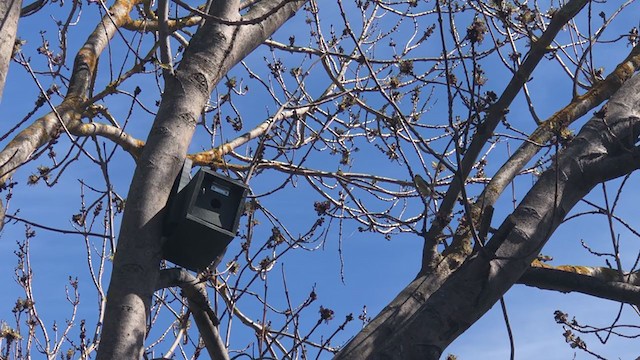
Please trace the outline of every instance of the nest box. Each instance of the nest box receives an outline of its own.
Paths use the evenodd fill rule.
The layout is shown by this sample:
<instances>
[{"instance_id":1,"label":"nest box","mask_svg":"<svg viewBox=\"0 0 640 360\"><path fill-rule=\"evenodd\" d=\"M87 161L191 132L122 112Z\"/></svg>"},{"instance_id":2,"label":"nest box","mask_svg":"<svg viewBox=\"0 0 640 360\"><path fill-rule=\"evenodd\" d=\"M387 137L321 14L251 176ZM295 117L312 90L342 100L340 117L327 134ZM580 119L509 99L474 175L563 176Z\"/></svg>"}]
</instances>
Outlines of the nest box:
<instances>
[{"instance_id":1,"label":"nest box","mask_svg":"<svg viewBox=\"0 0 640 360\"><path fill-rule=\"evenodd\" d=\"M226 248L236 234L240 217L244 210L244 203L248 189L247 185L241 182L222 175L210 170L202 168L190 179L191 161L186 160L182 170L175 181L171 194L168 201L164 224L165 241L163 245L163 258L185 268L195 271L203 270L213 262Z\"/></svg>"}]
</instances>

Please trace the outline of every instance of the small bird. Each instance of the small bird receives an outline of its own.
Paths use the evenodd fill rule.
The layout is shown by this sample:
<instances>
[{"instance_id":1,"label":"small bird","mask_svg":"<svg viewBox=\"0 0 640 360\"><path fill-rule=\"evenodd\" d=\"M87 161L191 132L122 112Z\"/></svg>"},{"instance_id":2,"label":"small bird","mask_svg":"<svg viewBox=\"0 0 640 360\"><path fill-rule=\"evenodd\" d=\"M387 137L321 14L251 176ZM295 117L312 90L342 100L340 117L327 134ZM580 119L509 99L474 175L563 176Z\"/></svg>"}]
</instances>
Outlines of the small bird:
<instances>
[{"instance_id":1,"label":"small bird","mask_svg":"<svg viewBox=\"0 0 640 360\"><path fill-rule=\"evenodd\" d=\"M413 179L417 190L422 197L427 198L431 196L432 192L431 185L428 184L420 175L416 174Z\"/></svg>"}]
</instances>

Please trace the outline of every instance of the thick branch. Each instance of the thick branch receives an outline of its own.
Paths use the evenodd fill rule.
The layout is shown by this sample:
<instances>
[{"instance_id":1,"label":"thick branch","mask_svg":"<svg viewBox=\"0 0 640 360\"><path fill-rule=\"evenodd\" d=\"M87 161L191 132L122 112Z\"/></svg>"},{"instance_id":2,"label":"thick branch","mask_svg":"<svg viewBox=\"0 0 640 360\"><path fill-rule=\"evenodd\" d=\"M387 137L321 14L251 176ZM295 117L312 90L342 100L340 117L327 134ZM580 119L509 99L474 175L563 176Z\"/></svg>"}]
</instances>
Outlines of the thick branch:
<instances>
[{"instance_id":1,"label":"thick branch","mask_svg":"<svg viewBox=\"0 0 640 360\"><path fill-rule=\"evenodd\" d=\"M186 270L177 268L161 270L156 290L164 288L177 286L181 288L184 295L188 301L188 306L193 316L201 336L204 342L211 359L217 360L218 359L229 360L228 352L220 336L218 329L219 320L209 305L207 296L206 287L202 281L200 281Z\"/></svg>"},{"instance_id":2,"label":"thick branch","mask_svg":"<svg viewBox=\"0 0 640 360\"><path fill-rule=\"evenodd\" d=\"M597 297L636 305L640 305L640 287L637 283L637 276L634 276L635 282L626 282L611 280L608 281L602 278L574 272L564 271L559 269L531 267L523 274L517 282L524 285L567 293L572 292L578 292ZM617 273L614 269L610 271Z\"/></svg>"},{"instance_id":3,"label":"thick branch","mask_svg":"<svg viewBox=\"0 0 640 360\"><path fill-rule=\"evenodd\" d=\"M173 61L169 38L170 32L168 25L169 1L167 0L159 0L158 5L158 19L159 23L158 34L159 39L158 39L160 54L160 60L163 73L165 78L174 75Z\"/></svg>"},{"instance_id":4,"label":"thick branch","mask_svg":"<svg viewBox=\"0 0 640 360\"><path fill-rule=\"evenodd\" d=\"M100 136L108 139L119 145L136 159L140 156L141 151L144 146L144 142L129 135L121 129L114 126L96 122L92 122L90 123L79 123L74 126L69 128L69 130L73 135L82 136Z\"/></svg>"},{"instance_id":5,"label":"thick branch","mask_svg":"<svg viewBox=\"0 0 640 360\"><path fill-rule=\"evenodd\" d=\"M92 33L76 56L68 91L62 103L53 111L37 120L11 140L0 153L0 182L5 182L19 166L26 162L35 151L50 141L52 137L58 135L62 124L68 127L79 120L82 110L83 102L87 95L94 74L98 58L123 21L137 1L125 0L118 0L110 9L110 15L104 17Z\"/></svg>"},{"instance_id":6,"label":"thick branch","mask_svg":"<svg viewBox=\"0 0 640 360\"><path fill-rule=\"evenodd\" d=\"M359 334L338 355L338 359L385 358L397 359L412 358L437 359L448 345L493 306L512 285L517 282L572 207L599 183L632 171L640 166L640 157L632 146L637 142L640 125L640 76L635 76L623 85L609 102L606 119L592 118L570 144L557 155L557 160L540 178L511 215L506 218L502 225L482 250L473 255L457 268L452 269L443 261L428 274L422 274L400 294ZM446 333L441 329L452 329Z\"/></svg>"},{"instance_id":7,"label":"thick branch","mask_svg":"<svg viewBox=\"0 0 640 360\"><path fill-rule=\"evenodd\" d=\"M452 182L443 200L435 219L426 235L428 240L423 256L423 271L430 271L430 267L435 266L431 261L438 258L433 253L437 242L433 239L437 239L448 222L449 216L456 202L464 181L469 174L477 158L488 140L503 117L507 109L526 81L528 81L532 73L547 52L548 47L562 28L587 4L587 0L571 0L555 13L546 30L541 37L532 43L530 52L520 66L496 103L492 105L473 139L462 160L456 175L456 180Z\"/></svg>"},{"instance_id":8,"label":"thick branch","mask_svg":"<svg viewBox=\"0 0 640 360\"><path fill-rule=\"evenodd\" d=\"M522 168L539 152L543 145L547 142L559 131L587 113L614 94L640 67L640 46L635 46L630 53L605 80L598 82L586 93L572 100L572 102L542 123L516 151L510 158L498 171L486 187L479 199L478 204L484 206L493 205L499 196Z\"/></svg>"},{"instance_id":9,"label":"thick branch","mask_svg":"<svg viewBox=\"0 0 640 360\"><path fill-rule=\"evenodd\" d=\"M487 185L472 207L472 218L477 221L486 208L494 205L498 198L515 177L522 169L543 147L552 137L614 94L635 72L640 66L640 46L635 46L631 52L606 79L597 83L586 93L573 99L569 104L544 121L500 168ZM454 258L462 259L469 254L471 234L469 226L461 225L457 229L452 243L444 255ZM603 117L606 112L606 108L598 115Z\"/></svg>"}]
</instances>

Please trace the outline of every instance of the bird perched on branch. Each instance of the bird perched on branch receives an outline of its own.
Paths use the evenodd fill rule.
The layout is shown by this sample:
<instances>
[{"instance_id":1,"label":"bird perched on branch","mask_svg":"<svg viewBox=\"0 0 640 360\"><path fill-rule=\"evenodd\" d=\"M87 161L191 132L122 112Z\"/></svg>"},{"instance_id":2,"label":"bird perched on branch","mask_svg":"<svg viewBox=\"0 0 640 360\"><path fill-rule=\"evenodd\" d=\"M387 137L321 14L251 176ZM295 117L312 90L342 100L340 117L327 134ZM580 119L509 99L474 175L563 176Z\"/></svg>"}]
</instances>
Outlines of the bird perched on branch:
<instances>
[{"instance_id":1,"label":"bird perched on branch","mask_svg":"<svg viewBox=\"0 0 640 360\"><path fill-rule=\"evenodd\" d=\"M422 197L426 198L431 197L432 193L432 190L431 185L426 182L420 175L416 174L413 179L417 190Z\"/></svg>"}]
</instances>

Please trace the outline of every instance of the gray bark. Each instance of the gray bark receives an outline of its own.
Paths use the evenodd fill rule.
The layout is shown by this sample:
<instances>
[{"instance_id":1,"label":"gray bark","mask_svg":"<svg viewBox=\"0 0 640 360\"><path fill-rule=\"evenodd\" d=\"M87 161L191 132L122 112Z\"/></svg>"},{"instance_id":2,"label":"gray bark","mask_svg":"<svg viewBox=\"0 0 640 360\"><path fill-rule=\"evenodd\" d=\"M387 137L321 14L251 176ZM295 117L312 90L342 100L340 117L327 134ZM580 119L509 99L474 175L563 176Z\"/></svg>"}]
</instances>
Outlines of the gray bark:
<instances>
[{"instance_id":1,"label":"gray bark","mask_svg":"<svg viewBox=\"0 0 640 360\"><path fill-rule=\"evenodd\" d=\"M201 281L184 269L176 268L162 270L160 273L159 282L156 287L157 290L169 287L180 287L188 302L188 307L192 314L201 337L212 360L229 360L228 351L220 336L218 328L219 322L217 317L209 305L205 283Z\"/></svg>"},{"instance_id":2,"label":"gray bark","mask_svg":"<svg viewBox=\"0 0 640 360\"><path fill-rule=\"evenodd\" d=\"M605 119L593 117L568 146L558 153L556 161L540 178L511 215L507 217L497 232L483 249L479 250L458 267L443 261L430 273L421 274L406 288L360 333L337 355L336 359L438 359L446 347L494 305L500 298L522 275L572 207L595 186L604 181L630 173L640 166L640 151L636 146L640 125L640 76L636 75L621 87L609 102Z\"/></svg>"},{"instance_id":3,"label":"gray bark","mask_svg":"<svg viewBox=\"0 0 640 360\"><path fill-rule=\"evenodd\" d=\"M565 293L572 292L577 292L609 300L631 304L640 305L640 286L636 285L637 281L637 273L630 276L625 276L624 281L614 280L605 280L597 277L549 268L532 268L528 269L518 281L518 283L543 289L558 291Z\"/></svg>"},{"instance_id":4,"label":"gray bark","mask_svg":"<svg viewBox=\"0 0 640 360\"><path fill-rule=\"evenodd\" d=\"M209 98L211 92L227 71L270 36L303 5L305 1L290 1L265 19L255 24L235 26L223 24L214 20L208 20L193 37L173 78L165 79L165 89L159 109L133 177L123 218L108 292L104 326L97 358L102 359L138 359L142 356L147 320L152 296L158 279L161 254L161 235L163 212L172 184L184 159L195 128L196 121ZM210 14L223 19L233 21L239 19L239 1L213 1ZM257 4L245 17L250 19L261 17L280 2L264 0Z\"/></svg>"},{"instance_id":5,"label":"gray bark","mask_svg":"<svg viewBox=\"0 0 640 360\"><path fill-rule=\"evenodd\" d=\"M20 166L26 162L33 153L51 140L53 135L58 133L61 121L68 127L80 119L81 105L86 98L96 66L97 60L113 36L117 33L117 29L120 25L116 20L115 24L113 19L120 21L132 10L133 2L116 2L109 10L110 16L105 16L88 38L76 56L68 91L63 102L57 106L55 112L50 112L41 117L14 137L0 152L0 182L4 183Z\"/></svg>"},{"instance_id":6,"label":"gray bark","mask_svg":"<svg viewBox=\"0 0 640 360\"><path fill-rule=\"evenodd\" d=\"M0 101L1 101L12 54L18 26L18 22L20 15L22 0L5 0L0 2L0 34L2 34L0 37Z\"/></svg>"},{"instance_id":7,"label":"gray bark","mask_svg":"<svg viewBox=\"0 0 640 360\"><path fill-rule=\"evenodd\" d=\"M576 16L589 1L583 0L570 0L559 9L539 39L531 44L531 49L523 62L506 87L499 99L490 108L488 113L468 147L461 161L459 169L454 181L452 181L443 198L436 217L437 221L433 221L430 228L425 237L428 243L423 252L423 272L429 272L435 266L438 258L435 254L437 245L437 239L443 229L447 226L450 215L461 191L462 185L469 174L479 155L503 117L505 112L544 56L548 52L547 48L553 41L562 28L575 16Z\"/></svg>"}]
</instances>

